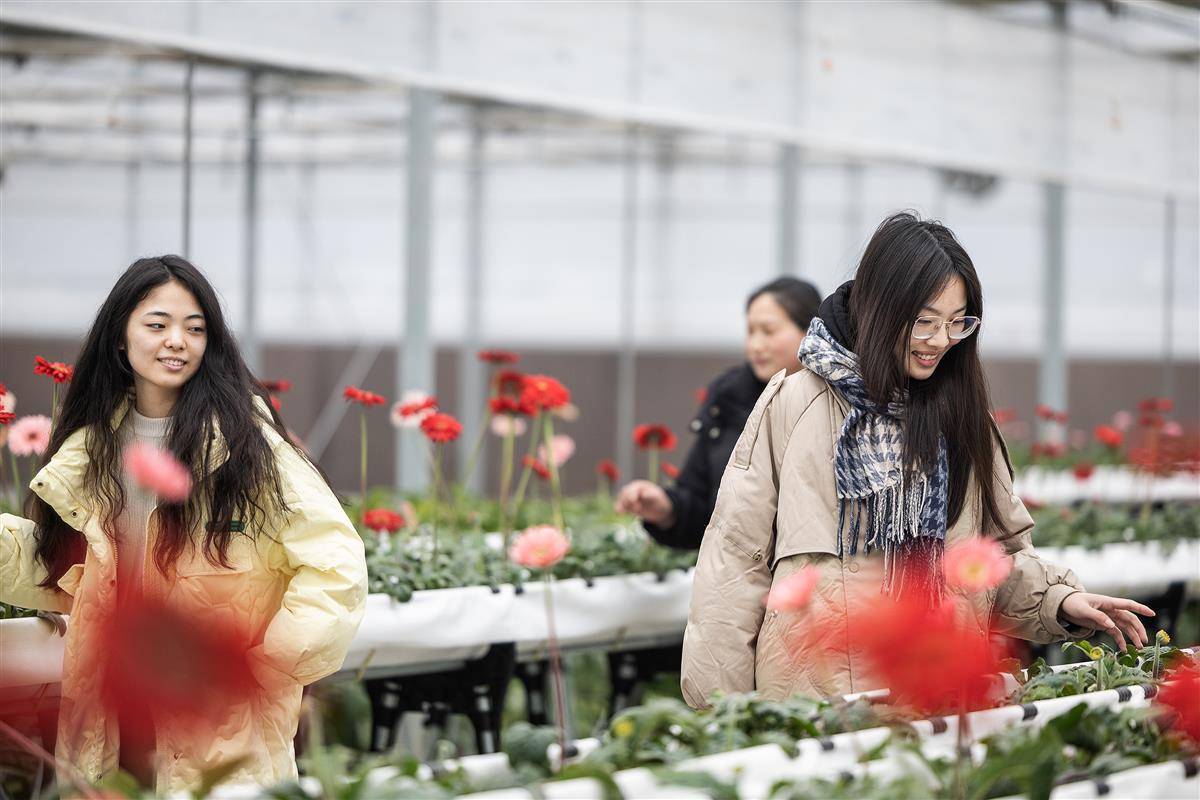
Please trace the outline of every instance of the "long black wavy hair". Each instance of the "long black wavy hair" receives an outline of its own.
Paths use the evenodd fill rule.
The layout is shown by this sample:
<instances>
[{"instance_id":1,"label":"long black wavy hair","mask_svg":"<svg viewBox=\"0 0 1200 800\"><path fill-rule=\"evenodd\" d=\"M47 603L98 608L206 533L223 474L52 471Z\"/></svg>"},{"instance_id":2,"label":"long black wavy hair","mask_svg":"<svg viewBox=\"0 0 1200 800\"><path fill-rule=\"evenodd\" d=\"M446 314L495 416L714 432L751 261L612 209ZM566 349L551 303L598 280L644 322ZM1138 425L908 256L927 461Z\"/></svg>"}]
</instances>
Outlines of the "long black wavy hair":
<instances>
[{"instance_id":1,"label":"long black wavy hair","mask_svg":"<svg viewBox=\"0 0 1200 800\"><path fill-rule=\"evenodd\" d=\"M990 413L989 390L979 355L979 331L949 348L933 374L927 380L910 380L906 369L911 327L924 305L939 294L954 277L962 279L966 292L967 315L983 317L982 287L971 258L950 230L938 222L922 220L913 213L903 212L888 217L878 227L867 246L855 276L849 302L861 372L869 394L877 403L884 403L899 391L906 391L909 397L902 423L905 469L928 470L936 463L940 435L946 442L949 467L948 524L956 522L965 506L971 475L975 475L984 526L1003 532L1003 524L993 487L993 463L996 432Z\"/></svg>"},{"instance_id":2,"label":"long black wavy hair","mask_svg":"<svg viewBox=\"0 0 1200 800\"><path fill-rule=\"evenodd\" d=\"M117 520L127 501L121 484L122 454L118 433L109 423L121 405L134 396L134 374L124 349L126 325L133 310L154 289L174 280L191 293L203 312L207 334L206 348L196 373L182 386L172 414L166 446L184 465L191 465L196 482L191 496L182 503L159 502L160 533L154 548L155 563L164 575L189 543L200 544L209 562L228 568L227 549L235 534L233 520L239 519L246 536L260 530L271 513L288 511L271 446L260 426L268 424L290 443L288 433L265 388L250 372L227 325L216 292L197 267L176 255L135 260L117 281L100 308L81 349L45 458L51 459L71 434L86 428L87 465L83 490L95 499L105 532L115 542ZM70 565L82 562L86 548L85 539L38 496L31 493L25 502L28 513L38 526L36 556L49 572L42 586L52 589ZM218 427L229 452L223 465L210 469L216 454L213 444ZM207 505L209 523L206 531L195 531ZM255 396L263 401L266 411L256 407Z\"/></svg>"}]
</instances>

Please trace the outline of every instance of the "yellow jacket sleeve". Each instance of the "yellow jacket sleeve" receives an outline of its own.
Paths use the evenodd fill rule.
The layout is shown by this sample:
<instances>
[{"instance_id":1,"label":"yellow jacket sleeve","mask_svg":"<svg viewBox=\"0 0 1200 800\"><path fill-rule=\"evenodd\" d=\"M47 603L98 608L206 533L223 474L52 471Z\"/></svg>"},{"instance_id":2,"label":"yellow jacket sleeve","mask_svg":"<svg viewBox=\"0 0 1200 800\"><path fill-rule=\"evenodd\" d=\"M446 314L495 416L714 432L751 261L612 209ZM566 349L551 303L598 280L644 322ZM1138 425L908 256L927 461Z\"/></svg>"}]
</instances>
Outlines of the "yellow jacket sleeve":
<instances>
[{"instance_id":1,"label":"yellow jacket sleeve","mask_svg":"<svg viewBox=\"0 0 1200 800\"><path fill-rule=\"evenodd\" d=\"M314 468L289 444L284 441L275 447L276 461L289 510L277 535L278 546L282 548L285 568L292 574L280 607L266 629L263 642L249 653L256 676L264 686L290 680L307 685L340 669L364 613L367 588L367 573L362 540L335 496Z\"/></svg>"},{"instance_id":2,"label":"yellow jacket sleeve","mask_svg":"<svg viewBox=\"0 0 1200 800\"><path fill-rule=\"evenodd\" d=\"M73 599L64 592L38 586L47 576L46 568L35 558L36 526L33 521L11 514L0 514L0 602L31 609L68 613Z\"/></svg>"}]
</instances>

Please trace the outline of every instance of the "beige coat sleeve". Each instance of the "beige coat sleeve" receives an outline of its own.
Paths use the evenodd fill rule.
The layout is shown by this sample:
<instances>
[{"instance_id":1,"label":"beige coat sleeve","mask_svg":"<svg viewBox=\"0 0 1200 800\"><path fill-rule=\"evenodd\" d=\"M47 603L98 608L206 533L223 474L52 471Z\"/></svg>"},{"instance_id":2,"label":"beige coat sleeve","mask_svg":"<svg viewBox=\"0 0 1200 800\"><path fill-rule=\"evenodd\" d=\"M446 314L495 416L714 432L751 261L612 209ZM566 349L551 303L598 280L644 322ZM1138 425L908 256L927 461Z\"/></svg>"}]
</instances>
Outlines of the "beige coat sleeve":
<instances>
[{"instance_id":1,"label":"beige coat sleeve","mask_svg":"<svg viewBox=\"0 0 1200 800\"><path fill-rule=\"evenodd\" d=\"M1011 466L1005 446L998 433L994 468L994 491L1005 529L992 534L1013 558L1013 568L1008 578L998 589L993 608L992 629L998 633L1042 644L1090 635L1091 630L1072 625L1067 628L1058 618L1059 610L1066 596L1084 590L1072 570L1044 561L1033 548L1031 536L1034 521L1022 501L1014 492Z\"/></svg>"},{"instance_id":2,"label":"beige coat sleeve","mask_svg":"<svg viewBox=\"0 0 1200 800\"><path fill-rule=\"evenodd\" d=\"M33 521L11 514L0 514L0 602L31 609L69 613L73 597L63 592L38 586L47 576L44 566L35 558L36 539L36 526Z\"/></svg>"},{"instance_id":3,"label":"beige coat sleeve","mask_svg":"<svg viewBox=\"0 0 1200 800\"><path fill-rule=\"evenodd\" d=\"M753 408L722 477L712 518L703 537L694 577L689 617L685 633L681 674L681 692L690 706L704 708L713 692L742 692L754 690L755 648L764 612L764 602L771 585L770 557L774 547L779 468L787 436L784 403L773 402L785 379L782 372L773 377Z\"/></svg>"}]
</instances>

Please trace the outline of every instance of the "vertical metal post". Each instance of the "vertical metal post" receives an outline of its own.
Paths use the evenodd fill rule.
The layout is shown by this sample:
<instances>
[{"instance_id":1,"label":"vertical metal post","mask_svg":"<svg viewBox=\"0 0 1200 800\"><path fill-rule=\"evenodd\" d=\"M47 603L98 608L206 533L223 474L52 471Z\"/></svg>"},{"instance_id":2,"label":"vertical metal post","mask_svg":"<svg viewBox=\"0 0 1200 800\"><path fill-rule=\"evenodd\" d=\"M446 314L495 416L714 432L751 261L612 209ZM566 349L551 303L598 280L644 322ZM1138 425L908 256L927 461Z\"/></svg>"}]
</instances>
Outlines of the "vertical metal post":
<instances>
[{"instance_id":1,"label":"vertical metal post","mask_svg":"<svg viewBox=\"0 0 1200 800\"><path fill-rule=\"evenodd\" d=\"M183 153L182 160L182 221L181 236L182 246L181 253L185 258L191 255L193 155L193 134L194 79L195 63L190 57L186 63L184 81Z\"/></svg>"},{"instance_id":2,"label":"vertical metal post","mask_svg":"<svg viewBox=\"0 0 1200 800\"><path fill-rule=\"evenodd\" d=\"M844 168L846 183L846 196L844 208L844 230L847 258L856 259L860 246L865 242L867 232L864 228L863 216L864 174L864 167L857 163L847 163ZM850 262L857 264L856 260Z\"/></svg>"},{"instance_id":3,"label":"vertical metal post","mask_svg":"<svg viewBox=\"0 0 1200 800\"><path fill-rule=\"evenodd\" d=\"M463 337L459 357L459 416L465 428L459 442L460 469L465 469L480 434L482 401L489 389L486 383L487 370L475 356L481 345L482 331L483 238L484 234L485 192L484 155L485 142L484 111L477 105L470 110L471 131L466 174L466 213L465 220L466 248ZM468 488L479 492L484 483L486 442L471 475L465 476Z\"/></svg>"},{"instance_id":4,"label":"vertical metal post","mask_svg":"<svg viewBox=\"0 0 1200 800\"><path fill-rule=\"evenodd\" d=\"M409 89L408 103L405 230L404 335L398 352L396 396L401 396L405 387L435 393L435 351L430 326L430 313L432 297L431 270L432 211L434 162L434 124L438 97L431 89ZM430 484L422 442L413 436L403 436L404 431L396 429L396 467L398 488L411 491L422 491Z\"/></svg>"},{"instance_id":5,"label":"vertical metal post","mask_svg":"<svg viewBox=\"0 0 1200 800\"><path fill-rule=\"evenodd\" d=\"M242 353L251 372L258 375L262 367L257 318L258 219L259 213L258 191L259 141L258 117L259 113L258 72L248 72L246 107L246 140L244 166L243 227L243 322L241 336Z\"/></svg>"},{"instance_id":6,"label":"vertical metal post","mask_svg":"<svg viewBox=\"0 0 1200 800\"><path fill-rule=\"evenodd\" d=\"M1168 196L1165 201L1163 242L1164 252L1164 291L1162 317L1163 348L1162 397L1173 398L1175 390L1174 351L1174 314L1176 227L1176 215L1177 201L1174 196Z\"/></svg>"},{"instance_id":7,"label":"vertical metal post","mask_svg":"<svg viewBox=\"0 0 1200 800\"><path fill-rule=\"evenodd\" d=\"M634 472L632 433L635 423L636 379L636 284L638 237L638 131L631 126L626 129L623 168L621 259L619 278L619 345L617 369L616 436L616 461L623 475L632 476Z\"/></svg>"},{"instance_id":8,"label":"vertical metal post","mask_svg":"<svg viewBox=\"0 0 1200 800\"><path fill-rule=\"evenodd\" d=\"M1044 247L1042 313L1042 335L1038 379L1038 402L1060 411L1066 409L1069 403L1067 382L1068 374L1064 340L1065 204L1065 186L1056 180L1043 183L1043 235ZM1051 3L1056 33L1053 83L1058 121L1055 131L1054 151L1065 164L1067 135L1069 94L1067 90L1068 68L1067 3ZM1049 441L1059 441L1063 435L1061 427L1043 422L1042 438Z\"/></svg>"},{"instance_id":9,"label":"vertical metal post","mask_svg":"<svg viewBox=\"0 0 1200 800\"><path fill-rule=\"evenodd\" d=\"M778 211L777 226L778 230L777 263L777 274L782 275L798 274L798 217L799 199L799 147L793 144L785 144L780 147L778 167Z\"/></svg>"}]
</instances>

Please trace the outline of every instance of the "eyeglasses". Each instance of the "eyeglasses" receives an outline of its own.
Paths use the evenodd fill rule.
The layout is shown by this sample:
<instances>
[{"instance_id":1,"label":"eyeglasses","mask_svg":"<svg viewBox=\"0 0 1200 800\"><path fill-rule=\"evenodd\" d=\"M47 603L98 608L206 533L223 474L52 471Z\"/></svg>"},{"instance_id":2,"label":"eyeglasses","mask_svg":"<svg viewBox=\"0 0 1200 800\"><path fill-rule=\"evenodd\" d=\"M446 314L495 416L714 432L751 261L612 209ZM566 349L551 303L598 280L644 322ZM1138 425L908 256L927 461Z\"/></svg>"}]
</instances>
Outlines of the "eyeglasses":
<instances>
[{"instance_id":1,"label":"eyeglasses","mask_svg":"<svg viewBox=\"0 0 1200 800\"><path fill-rule=\"evenodd\" d=\"M927 340L933 338L944 325L947 329L948 335L951 340L959 340L964 339L976 331L981 323L981 318L973 316L961 316L946 321L933 317L919 317L913 324L911 332L912 337L919 340Z\"/></svg>"}]
</instances>

